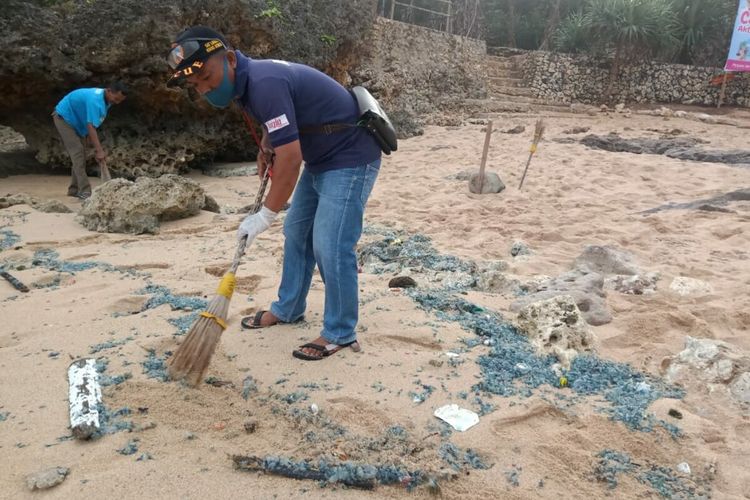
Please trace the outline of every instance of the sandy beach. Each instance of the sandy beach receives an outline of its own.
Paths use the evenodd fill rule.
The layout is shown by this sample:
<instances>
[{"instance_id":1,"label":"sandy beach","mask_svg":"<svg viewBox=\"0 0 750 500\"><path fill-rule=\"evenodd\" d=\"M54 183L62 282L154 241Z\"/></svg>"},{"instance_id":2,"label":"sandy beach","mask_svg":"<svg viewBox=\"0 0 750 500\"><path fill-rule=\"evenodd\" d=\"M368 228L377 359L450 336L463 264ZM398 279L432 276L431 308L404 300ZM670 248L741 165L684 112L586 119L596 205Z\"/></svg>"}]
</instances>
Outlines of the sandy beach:
<instances>
[{"instance_id":1,"label":"sandy beach","mask_svg":"<svg viewBox=\"0 0 750 500\"><path fill-rule=\"evenodd\" d=\"M24 295L0 280L0 450L0 498L16 499L43 495L48 498L230 498L431 498L436 487L425 483L409 491L401 484L378 486L374 492L233 469L232 455L281 456L296 460L392 464L409 471L426 470L444 498L659 498L658 490L638 474L688 463L692 473L673 473L697 497L750 499L750 413L724 391L710 391L699 379L685 385L684 399L658 398L646 411L680 429L677 437L663 427L637 431L601 412L602 395L572 397L572 388L545 386L507 397L471 390L483 377L479 361L493 347L468 341L477 335L421 306L406 292L387 288L393 273L360 273L360 354L347 349L319 363L292 359L291 350L317 337L322 323L323 284L316 272L304 322L256 331L240 330L240 317L268 306L275 297L281 269L283 238L280 221L255 241L239 271L239 288L231 302L229 322L204 383L194 389L153 377L155 367L175 350L196 310L179 299L209 300L232 257L239 214L226 213L253 202L258 177L218 178L189 173L224 210L163 224L158 235L101 234L88 231L75 221L75 214L47 214L22 204L0 210L0 228L19 238L0 253L0 263L32 289ZM496 121L487 167L508 186L498 195L473 195L455 174L478 167L484 135L482 123L451 127L427 126L424 135L401 142L399 152L385 159L365 216L368 229L359 246L382 240L386 231L429 237L437 253L474 261L506 261L506 277L522 282L566 272L587 245L611 245L631 253L641 269L661 275L654 294L632 295L608 290L606 300L614 320L592 328L600 359L629 364L635 371L661 379L663 360L683 350L686 336L722 340L750 353L750 201L733 202L723 211L677 209L640 213L671 202L690 202L750 187L750 167L590 149L578 141L586 134L564 134L571 127L589 127L592 135L616 132L624 138L655 138L669 134L702 139L706 149L742 149L748 141L746 128L640 114L570 114L547 116L547 130L521 192L518 188L536 117L516 114ZM69 438L67 367L82 357L106 358L111 385L104 387L104 402L113 419L133 425L86 442ZM24 192L44 200L57 199L77 211L81 201L65 196L67 176L25 175L0 179L0 195ZM477 411L488 403L477 425L465 432L449 432L432 413L449 402ZM514 322L513 294L470 290L459 297ZM25 475L53 465L71 468L66 481L47 492L28 492ZM637 466L608 483L596 470L605 449L627 454ZM711 293L684 297L669 289L674 278L682 276L710 283ZM512 258L510 248L518 239L528 244L532 255ZM445 457L450 449L460 449L458 464ZM527 127L523 134L502 133L518 124ZM453 361L445 352L458 352L461 363ZM748 123L746 112L733 117ZM415 275L419 289L428 284Z\"/></svg>"}]
</instances>

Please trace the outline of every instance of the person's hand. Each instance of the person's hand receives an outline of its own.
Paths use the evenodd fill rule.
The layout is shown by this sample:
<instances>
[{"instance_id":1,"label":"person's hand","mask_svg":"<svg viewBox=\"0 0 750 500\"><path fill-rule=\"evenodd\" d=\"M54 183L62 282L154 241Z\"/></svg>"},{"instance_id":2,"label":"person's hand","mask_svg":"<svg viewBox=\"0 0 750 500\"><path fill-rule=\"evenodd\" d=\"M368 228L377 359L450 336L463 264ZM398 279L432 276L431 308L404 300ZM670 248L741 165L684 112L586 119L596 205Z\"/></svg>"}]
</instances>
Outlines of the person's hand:
<instances>
[{"instance_id":1,"label":"person's hand","mask_svg":"<svg viewBox=\"0 0 750 500\"><path fill-rule=\"evenodd\" d=\"M249 215L246 217L240 225L237 234L238 240L247 237L247 245L249 245L259 234L268 229L276 218L278 214L263 206L258 213Z\"/></svg>"},{"instance_id":2,"label":"person's hand","mask_svg":"<svg viewBox=\"0 0 750 500\"><path fill-rule=\"evenodd\" d=\"M105 162L107 158L107 156L106 152L102 149L96 151L95 157L97 162L100 163Z\"/></svg>"}]
</instances>

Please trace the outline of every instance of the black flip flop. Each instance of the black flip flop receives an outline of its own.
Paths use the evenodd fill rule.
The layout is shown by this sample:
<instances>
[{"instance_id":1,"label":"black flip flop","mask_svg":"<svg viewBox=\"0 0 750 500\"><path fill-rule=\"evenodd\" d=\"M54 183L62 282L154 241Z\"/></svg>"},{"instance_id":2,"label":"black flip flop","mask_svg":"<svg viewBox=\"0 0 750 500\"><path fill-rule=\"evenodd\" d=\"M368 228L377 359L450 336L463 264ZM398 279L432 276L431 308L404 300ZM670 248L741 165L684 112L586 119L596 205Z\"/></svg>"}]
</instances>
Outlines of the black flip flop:
<instances>
[{"instance_id":1,"label":"black flip flop","mask_svg":"<svg viewBox=\"0 0 750 500\"><path fill-rule=\"evenodd\" d=\"M264 313L269 312L265 310L258 310L254 316L249 316L245 317L241 320L241 324L242 328L247 329L258 329L267 327L272 325L261 326L261 320Z\"/></svg>"},{"instance_id":2,"label":"black flip flop","mask_svg":"<svg viewBox=\"0 0 750 500\"><path fill-rule=\"evenodd\" d=\"M321 360L334 354L347 347L351 347L356 352L361 351L361 347L357 340L344 344L328 344L324 346L313 343L308 343L298 347L298 349L293 351L293 357L307 361L314 361ZM320 352L320 356L312 356L303 352L304 348L310 348Z\"/></svg>"},{"instance_id":3,"label":"black flip flop","mask_svg":"<svg viewBox=\"0 0 750 500\"><path fill-rule=\"evenodd\" d=\"M241 319L241 327L244 329L260 329L269 327L274 326L280 324L284 324L286 323L277 319L277 322L270 325L261 325L261 320L264 313L269 312L266 310L260 310L253 316L247 316ZM304 320L304 316L303 316L293 322L296 323Z\"/></svg>"}]
</instances>

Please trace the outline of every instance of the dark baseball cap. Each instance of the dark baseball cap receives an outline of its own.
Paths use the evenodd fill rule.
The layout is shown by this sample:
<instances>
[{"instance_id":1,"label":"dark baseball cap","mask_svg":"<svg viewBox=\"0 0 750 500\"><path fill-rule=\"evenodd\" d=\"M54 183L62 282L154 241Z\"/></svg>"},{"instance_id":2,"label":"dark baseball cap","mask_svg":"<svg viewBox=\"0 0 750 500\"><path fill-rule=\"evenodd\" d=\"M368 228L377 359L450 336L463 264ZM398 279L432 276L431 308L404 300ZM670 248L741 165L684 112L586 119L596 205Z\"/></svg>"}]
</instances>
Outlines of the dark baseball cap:
<instances>
[{"instance_id":1,"label":"dark baseball cap","mask_svg":"<svg viewBox=\"0 0 750 500\"><path fill-rule=\"evenodd\" d=\"M178 83L187 77L200 71L207 59L220 51L230 48L223 35L208 26L194 26L186 29L177 36L167 57L167 61L174 73L168 83L173 84Z\"/></svg>"}]
</instances>

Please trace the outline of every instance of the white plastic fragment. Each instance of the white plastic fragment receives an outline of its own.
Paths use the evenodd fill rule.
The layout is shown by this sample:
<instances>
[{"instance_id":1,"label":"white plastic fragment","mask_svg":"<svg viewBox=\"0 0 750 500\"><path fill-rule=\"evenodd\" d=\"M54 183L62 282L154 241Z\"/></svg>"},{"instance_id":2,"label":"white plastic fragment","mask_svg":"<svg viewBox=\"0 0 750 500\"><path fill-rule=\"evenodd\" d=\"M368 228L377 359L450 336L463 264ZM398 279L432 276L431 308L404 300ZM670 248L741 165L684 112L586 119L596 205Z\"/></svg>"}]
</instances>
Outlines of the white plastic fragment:
<instances>
[{"instance_id":1,"label":"white plastic fragment","mask_svg":"<svg viewBox=\"0 0 750 500\"><path fill-rule=\"evenodd\" d=\"M445 352L445 355L449 358L456 358L460 356L460 354L452 352L448 351L450 352Z\"/></svg>"},{"instance_id":2,"label":"white plastic fragment","mask_svg":"<svg viewBox=\"0 0 750 500\"><path fill-rule=\"evenodd\" d=\"M72 363L68 369L69 391L70 426L74 436L79 439L87 439L100 429L100 421L98 409L102 399L101 390L95 359L81 359Z\"/></svg>"},{"instance_id":3,"label":"white plastic fragment","mask_svg":"<svg viewBox=\"0 0 750 500\"><path fill-rule=\"evenodd\" d=\"M691 470L689 464L686 462L681 462L683 463L679 463L676 467L677 471L678 471L684 474L689 475L691 474Z\"/></svg>"},{"instance_id":4,"label":"white plastic fragment","mask_svg":"<svg viewBox=\"0 0 750 500\"><path fill-rule=\"evenodd\" d=\"M457 431L463 432L476 425L479 421L479 417L477 414L470 410L462 408L455 404L451 404L440 407L434 411L434 416L444 421L453 427Z\"/></svg>"},{"instance_id":5,"label":"white plastic fragment","mask_svg":"<svg viewBox=\"0 0 750 500\"><path fill-rule=\"evenodd\" d=\"M313 415L317 415L319 411L319 408L317 404L313 403L310 406L310 410Z\"/></svg>"}]
</instances>

